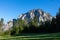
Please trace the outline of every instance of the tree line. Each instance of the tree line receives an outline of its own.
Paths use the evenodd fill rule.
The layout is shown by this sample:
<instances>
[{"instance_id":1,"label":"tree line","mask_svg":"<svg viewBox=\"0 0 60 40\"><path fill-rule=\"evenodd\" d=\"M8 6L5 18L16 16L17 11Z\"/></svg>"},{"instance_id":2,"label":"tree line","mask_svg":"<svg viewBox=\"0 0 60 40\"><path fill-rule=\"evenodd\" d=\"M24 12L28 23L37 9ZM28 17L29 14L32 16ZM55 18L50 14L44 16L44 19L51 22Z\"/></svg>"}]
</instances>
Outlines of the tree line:
<instances>
[{"instance_id":1,"label":"tree line","mask_svg":"<svg viewBox=\"0 0 60 40\"><path fill-rule=\"evenodd\" d=\"M37 15L33 20L32 19L29 23L23 20L17 19L13 19L13 25L12 29L9 30L4 33L7 34L8 33L10 35L17 35L23 33L51 33L60 32L60 7L59 10L57 14L56 13L56 17L54 17L53 16L52 21L48 21L42 22L42 20L39 24L41 25L38 25L38 20Z\"/></svg>"}]
</instances>

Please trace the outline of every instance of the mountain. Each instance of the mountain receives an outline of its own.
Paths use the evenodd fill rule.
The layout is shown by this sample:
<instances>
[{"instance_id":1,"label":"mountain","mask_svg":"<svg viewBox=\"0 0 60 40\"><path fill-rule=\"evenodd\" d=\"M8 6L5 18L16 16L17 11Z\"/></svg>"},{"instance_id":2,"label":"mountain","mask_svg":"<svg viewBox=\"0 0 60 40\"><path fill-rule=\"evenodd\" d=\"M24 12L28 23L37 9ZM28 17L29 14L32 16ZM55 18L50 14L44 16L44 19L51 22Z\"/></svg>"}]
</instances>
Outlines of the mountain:
<instances>
[{"instance_id":1,"label":"mountain","mask_svg":"<svg viewBox=\"0 0 60 40\"><path fill-rule=\"evenodd\" d=\"M41 23L41 20L43 22L48 21L52 21L52 17L53 18L49 13L45 12L41 9L35 9L31 10L25 13L18 16L18 19L26 21L27 23L31 21L32 19L33 21L36 16L38 20L38 23ZM4 25L2 29L4 30L2 31L5 31L11 29L13 26L13 22L15 20L11 20L13 21L10 21L5 25Z\"/></svg>"},{"instance_id":2,"label":"mountain","mask_svg":"<svg viewBox=\"0 0 60 40\"><path fill-rule=\"evenodd\" d=\"M31 10L26 13L19 15L19 17L18 18L22 20L24 20L28 22L29 22L34 19L34 17L38 16L37 17L39 22L42 21L43 22L47 21L51 21L52 19L52 17L49 13L45 12L41 9L35 9Z\"/></svg>"}]
</instances>

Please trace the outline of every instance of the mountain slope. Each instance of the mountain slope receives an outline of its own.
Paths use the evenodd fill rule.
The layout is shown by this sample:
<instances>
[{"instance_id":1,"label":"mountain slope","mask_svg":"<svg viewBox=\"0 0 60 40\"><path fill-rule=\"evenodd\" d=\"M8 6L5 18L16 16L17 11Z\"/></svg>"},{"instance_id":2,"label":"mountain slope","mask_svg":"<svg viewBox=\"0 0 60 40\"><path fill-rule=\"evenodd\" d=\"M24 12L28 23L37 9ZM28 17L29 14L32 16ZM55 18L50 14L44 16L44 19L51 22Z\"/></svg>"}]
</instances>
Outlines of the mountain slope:
<instances>
[{"instance_id":1,"label":"mountain slope","mask_svg":"<svg viewBox=\"0 0 60 40\"><path fill-rule=\"evenodd\" d=\"M26 23L25 24L31 21L32 19L33 21L36 16L38 20L38 25L40 25L42 20L42 22L49 21L53 20L52 19L52 16L48 13L45 12L40 9L34 9L27 12L28 13L21 14L18 18L18 19L26 21ZM4 25L2 29L4 30L2 31L4 31L8 30L12 28L14 24L13 23L14 19L13 21L9 21L6 25Z\"/></svg>"},{"instance_id":2,"label":"mountain slope","mask_svg":"<svg viewBox=\"0 0 60 40\"><path fill-rule=\"evenodd\" d=\"M36 17L37 16L39 23L40 21L44 22L50 20L51 21L52 20L52 16L48 13L45 12L40 9L32 9L34 10L30 10L30 11L19 16L18 18L22 20L27 20L27 22L29 22L35 18L33 17Z\"/></svg>"}]
</instances>

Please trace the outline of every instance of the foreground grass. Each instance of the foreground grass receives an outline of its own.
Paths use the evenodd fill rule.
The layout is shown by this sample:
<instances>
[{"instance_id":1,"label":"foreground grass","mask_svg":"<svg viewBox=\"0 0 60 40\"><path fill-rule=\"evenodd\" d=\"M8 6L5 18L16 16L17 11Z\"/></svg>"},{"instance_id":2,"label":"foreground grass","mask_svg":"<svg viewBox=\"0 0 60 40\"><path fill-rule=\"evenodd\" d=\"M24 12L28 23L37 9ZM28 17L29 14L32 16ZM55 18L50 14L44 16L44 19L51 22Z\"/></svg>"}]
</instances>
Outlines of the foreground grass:
<instances>
[{"instance_id":1,"label":"foreground grass","mask_svg":"<svg viewBox=\"0 0 60 40\"><path fill-rule=\"evenodd\" d=\"M21 34L21 36L0 36L0 40L60 40L60 33L52 33L50 34Z\"/></svg>"}]
</instances>

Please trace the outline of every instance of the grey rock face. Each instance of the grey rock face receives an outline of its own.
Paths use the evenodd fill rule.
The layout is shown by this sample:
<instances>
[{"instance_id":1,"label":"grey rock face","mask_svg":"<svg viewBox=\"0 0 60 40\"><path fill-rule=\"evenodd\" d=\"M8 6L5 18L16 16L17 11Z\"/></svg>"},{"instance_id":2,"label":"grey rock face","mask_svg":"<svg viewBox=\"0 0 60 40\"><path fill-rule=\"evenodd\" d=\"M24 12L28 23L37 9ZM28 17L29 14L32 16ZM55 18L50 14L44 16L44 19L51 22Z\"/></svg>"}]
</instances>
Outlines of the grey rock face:
<instances>
[{"instance_id":1,"label":"grey rock face","mask_svg":"<svg viewBox=\"0 0 60 40\"><path fill-rule=\"evenodd\" d=\"M27 20L28 22L34 19L35 15L36 17L37 15L39 22L41 21L44 22L50 20L51 21L52 20L52 16L49 14L45 12L40 9L32 9L34 10L30 10L30 11L19 16L18 18L22 20Z\"/></svg>"}]
</instances>

